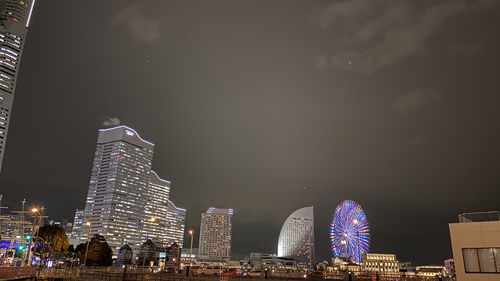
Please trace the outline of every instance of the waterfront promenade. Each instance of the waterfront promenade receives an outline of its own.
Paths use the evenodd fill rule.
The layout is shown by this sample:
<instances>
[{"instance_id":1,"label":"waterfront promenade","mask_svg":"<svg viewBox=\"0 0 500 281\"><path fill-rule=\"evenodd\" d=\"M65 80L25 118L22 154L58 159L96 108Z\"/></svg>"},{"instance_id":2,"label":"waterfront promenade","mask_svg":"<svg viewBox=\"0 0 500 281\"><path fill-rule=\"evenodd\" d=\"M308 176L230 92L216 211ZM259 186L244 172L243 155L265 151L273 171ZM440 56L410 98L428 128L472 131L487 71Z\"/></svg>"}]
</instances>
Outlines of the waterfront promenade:
<instances>
[{"instance_id":1,"label":"waterfront promenade","mask_svg":"<svg viewBox=\"0 0 500 281\"><path fill-rule=\"evenodd\" d=\"M265 279L264 277L232 276L207 275L203 276L185 276L179 273L153 272L148 269L129 269L126 271L121 267L101 267L77 268L50 268L38 269L34 267L4 267L0 269L0 281L15 280L48 280L75 281L95 281L99 280L108 281L229 281L247 281ZM290 280L298 281L301 280L305 281L336 280L349 280L347 274L340 274L335 276L331 276L326 279L316 276L309 276L305 278L269 277L268 279L285 281ZM435 277L422 278L412 277L389 278L381 277L379 280L388 281L437 281L441 280L445 281L449 281L450 279ZM352 281L367 281L374 280L372 276L353 276Z\"/></svg>"}]
</instances>

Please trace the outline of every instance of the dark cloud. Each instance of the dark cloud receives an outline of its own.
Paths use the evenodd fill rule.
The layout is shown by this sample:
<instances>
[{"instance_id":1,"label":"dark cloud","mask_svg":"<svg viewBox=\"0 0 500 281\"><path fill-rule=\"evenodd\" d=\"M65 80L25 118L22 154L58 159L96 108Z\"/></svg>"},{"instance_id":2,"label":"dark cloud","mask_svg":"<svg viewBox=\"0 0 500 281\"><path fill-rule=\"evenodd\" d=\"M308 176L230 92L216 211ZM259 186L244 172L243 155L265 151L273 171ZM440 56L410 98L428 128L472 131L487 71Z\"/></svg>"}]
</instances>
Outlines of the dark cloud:
<instances>
[{"instance_id":1,"label":"dark cloud","mask_svg":"<svg viewBox=\"0 0 500 281\"><path fill-rule=\"evenodd\" d=\"M337 1L329 5L317 19L321 27L327 29L333 27L345 29L343 37L334 38L344 43L344 47L333 52L328 58L328 64L332 67L368 74L372 73L381 67L393 65L409 57L424 53L429 39L437 33L445 21L454 16L475 9L482 9L494 7L496 2L487 0L483 1L452 0L433 2L423 8L414 1L368 0L350 0L346 1ZM322 62L323 69L326 63Z\"/></svg>"},{"instance_id":2,"label":"dark cloud","mask_svg":"<svg viewBox=\"0 0 500 281\"><path fill-rule=\"evenodd\" d=\"M121 124L120 120L116 117L107 117L106 120L103 121L102 124L105 127L110 127L117 126Z\"/></svg>"},{"instance_id":3,"label":"dark cloud","mask_svg":"<svg viewBox=\"0 0 500 281\"><path fill-rule=\"evenodd\" d=\"M112 20L112 24L116 26L121 26L125 28L130 34L133 38L143 43L150 43L160 38L161 34L161 29L162 23L158 20L148 19L138 4L134 4L124 8L117 13Z\"/></svg>"}]
</instances>

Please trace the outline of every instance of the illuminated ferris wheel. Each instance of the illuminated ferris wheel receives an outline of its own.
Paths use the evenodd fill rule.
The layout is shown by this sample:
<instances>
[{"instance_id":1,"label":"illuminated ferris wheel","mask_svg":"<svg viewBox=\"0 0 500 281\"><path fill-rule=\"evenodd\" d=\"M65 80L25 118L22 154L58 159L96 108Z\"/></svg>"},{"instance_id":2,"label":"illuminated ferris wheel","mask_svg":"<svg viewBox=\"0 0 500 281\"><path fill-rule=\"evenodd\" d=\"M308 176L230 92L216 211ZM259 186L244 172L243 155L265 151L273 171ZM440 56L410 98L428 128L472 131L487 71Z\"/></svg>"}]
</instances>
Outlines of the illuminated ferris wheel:
<instances>
[{"instance_id":1,"label":"illuminated ferris wheel","mask_svg":"<svg viewBox=\"0 0 500 281\"><path fill-rule=\"evenodd\" d=\"M365 213L359 204L351 200L345 200L338 205L333 215L330 227L330 244L334 256L348 258L357 263L361 262L363 254L368 252L370 244L370 240L369 225Z\"/></svg>"}]
</instances>

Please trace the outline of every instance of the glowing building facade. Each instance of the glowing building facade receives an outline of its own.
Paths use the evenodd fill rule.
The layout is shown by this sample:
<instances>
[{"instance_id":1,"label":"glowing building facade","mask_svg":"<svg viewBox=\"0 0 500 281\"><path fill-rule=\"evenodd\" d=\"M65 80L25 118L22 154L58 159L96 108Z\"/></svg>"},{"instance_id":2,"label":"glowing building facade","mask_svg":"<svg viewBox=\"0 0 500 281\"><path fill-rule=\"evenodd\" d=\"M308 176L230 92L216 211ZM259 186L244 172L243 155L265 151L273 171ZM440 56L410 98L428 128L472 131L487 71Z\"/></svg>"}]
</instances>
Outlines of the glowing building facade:
<instances>
[{"instance_id":1,"label":"glowing building facade","mask_svg":"<svg viewBox=\"0 0 500 281\"><path fill-rule=\"evenodd\" d=\"M232 223L231 221L234 210L232 209L220 209L211 207L206 212L201 214L201 220L199 242L199 255L203 257L214 258L229 259L231 256L232 230Z\"/></svg>"},{"instance_id":2,"label":"glowing building facade","mask_svg":"<svg viewBox=\"0 0 500 281\"><path fill-rule=\"evenodd\" d=\"M145 209L145 222L143 241L150 239L159 246L167 247L175 243L182 248L184 233L186 210L175 206L169 199L170 187L170 182L162 179L153 171L151 170L148 189L148 200Z\"/></svg>"},{"instance_id":3,"label":"glowing building facade","mask_svg":"<svg viewBox=\"0 0 500 281\"><path fill-rule=\"evenodd\" d=\"M389 277L393 278L397 280L400 276L400 272L399 263L395 254L371 253L363 253L362 256L361 271L368 273L377 274L389 278Z\"/></svg>"},{"instance_id":4,"label":"glowing building facade","mask_svg":"<svg viewBox=\"0 0 500 281\"><path fill-rule=\"evenodd\" d=\"M35 0L0 0L0 170L1 172L3 158L5 149L10 118L12 111L14 96L23 48L24 48L26 37Z\"/></svg>"},{"instance_id":5,"label":"glowing building facade","mask_svg":"<svg viewBox=\"0 0 500 281\"><path fill-rule=\"evenodd\" d=\"M314 260L314 210L312 206L299 209L292 213L285 221L281 229L278 242L278 256L293 258L298 261L313 262Z\"/></svg>"},{"instance_id":6,"label":"glowing building facade","mask_svg":"<svg viewBox=\"0 0 500 281\"><path fill-rule=\"evenodd\" d=\"M123 126L99 130L97 145L92 170L85 210L85 221L90 223L91 235L100 234L104 236L115 254L124 244L128 244L132 249L136 249L141 245L143 237L145 224L145 207L148 202L148 184L150 177L151 164L153 156L154 144L143 140L133 129Z\"/></svg>"},{"instance_id":7,"label":"glowing building facade","mask_svg":"<svg viewBox=\"0 0 500 281\"><path fill-rule=\"evenodd\" d=\"M167 205L168 205L167 209L166 232L165 232L167 237L170 242L170 246L174 241L179 247L183 248L183 244L185 225L186 213L186 209L180 208L175 205L171 200L168 200Z\"/></svg>"},{"instance_id":8,"label":"glowing building facade","mask_svg":"<svg viewBox=\"0 0 500 281\"><path fill-rule=\"evenodd\" d=\"M182 247L183 241L186 210L175 206L170 200L170 182L159 177L151 168L154 148L154 144L141 138L135 130L125 126L119 126L112 128L99 130L97 145L83 220L77 224L78 211L75 217L75 226L81 225L80 229L74 229L75 237L80 240L88 240L89 230L91 235L100 234L104 236L115 255L124 244L128 244L135 254L144 241L151 239L158 246L167 247L174 243ZM90 227L87 226L86 222L90 222Z\"/></svg>"},{"instance_id":9,"label":"glowing building facade","mask_svg":"<svg viewBox=\"0 0 500 281\"><path fill-rule=\"evenodd\" d=\"M167 203L170 191L170 182L162 179L152 170L149 175L147 202L145 206L145 216L142 242L150 239L154 242L165 247L169 244L169 242L165 234L165 230L167 222L167 217L168 207Z\"/></svg>"}]
</instances>

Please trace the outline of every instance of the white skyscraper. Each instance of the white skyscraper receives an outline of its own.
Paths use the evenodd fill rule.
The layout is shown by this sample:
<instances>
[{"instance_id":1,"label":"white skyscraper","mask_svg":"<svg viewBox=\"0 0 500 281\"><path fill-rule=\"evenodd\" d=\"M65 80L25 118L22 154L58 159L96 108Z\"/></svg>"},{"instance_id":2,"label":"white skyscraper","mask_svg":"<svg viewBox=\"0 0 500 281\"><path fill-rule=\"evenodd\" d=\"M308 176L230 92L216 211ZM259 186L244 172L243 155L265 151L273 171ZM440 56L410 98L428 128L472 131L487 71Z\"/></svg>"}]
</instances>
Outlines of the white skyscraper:
<instances>
[{"instance_id":1,"label":"white skyscraper","mask_svg":"<svg viewBox=\"0 0 500 281\"><path fill-rule=\"evenodd\" d=\"M170 190L170 182L162 179L153 171L151 171L149 176L147 200L147 204L145 206L145 216L142 242L149 239L164 246L166 246L170 243L165 235L165 231L167 220L168 204L167 206Z\"/></svg>"},{"instance_id":2,"label":"white skyscraper","mask_svg":"<svg viewBox=\"0 0 500 281\"><path fill-rule=\"evenodd\" d=\"M231 256L232 228L231 218L234 212L233 209L220 209L211 207L206 212L201 214L201 221L199 241L199 255L211 258L216 258L229 259Z\"/></svg>"},{"instance_id":3,"label":"white skyscraper","mask_svg":"<svg viewBox=\"0 0 500 281\"><path fill-rule=\"evenodd\" d=\"M168 200L167 204L168 204L166 231L166 235L169 241L177 243L178 246L182 248L183 247L184 233L185 227L186 209L180 208L175 205L172 201Z\"/></svg>"},{"instance_id":4,"label":"white skyscraper","mask_svg":"<svg viewBox=\"0 0 500 281\"><path fill-rule=\"evenodd\" d=\"M314 210L312 206L299 209L294 212L288 217L283 225L279 236L278 245L278 256L283 257L289 257L301 261L314 262Z\"/></svg>"},{"instance_id":5,"label":"white skyscraper","mask_svg":"<svg viewBox=\"0 0 500 281\"><path fill-rule=\"evenodd\" d=\"M0 171L1 171L7 136L10 118L12 111L14 96L20 65L22 53L24 47L29 24L35 0L0 0Z\"/></svg>"},{"instance_id":6,"label":"white skyscraper","mask_svg":"<svg viewBox=\"0 0 500 281\"><path fill-rule=\"evenodd\" d=\"M100 234L104 236L115 255L121 246L127 244L133 249L137 249L143 241L143 233L146 218L145 207L148 202L148 185L153 155L154 144L142 139L135 130L124 126L120 126L112 128L99 130L98 138L85 210L85 222L90 222L91 234Z\"/></svg>"},{"instance_id":7,"label":"white skyscraper","mask_svg":"<svg viewBox=\"0 0 500 281\"><path fill-rule=\"evenodd\" d=\"M88 233L104 235L115 255L124 244L128 244L135 253L142 243L150 239L159 246L166 247L175 242L181 247L183 243L186 210L175 206L169 199L170 191L170 182L159 177L151 168L154 144L141 138L135 130L125 126L120 126L112 128L99 130L99 133L84 215L83 224L75 233L80 240L88 240ZM75 227L78 214L75 217Z\"/></svg>"},{"instance_id":8,"label":"white skyscraper","mask_svg":"<svg viewBox=\"0 0 500 281\"><path fill-rule=\"evenodd\" d=\"M169 200L170 186L170 182L162 179L153 171L151 171L150 176L148 190L148 196L147 203L145 207L145 213L146 217L145 222L143 241L150 239L156 243L165 247L174 243L176 243L182 248L184 233L186 209L178 208Z\"/></svg>"}]
</instances>

